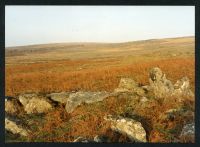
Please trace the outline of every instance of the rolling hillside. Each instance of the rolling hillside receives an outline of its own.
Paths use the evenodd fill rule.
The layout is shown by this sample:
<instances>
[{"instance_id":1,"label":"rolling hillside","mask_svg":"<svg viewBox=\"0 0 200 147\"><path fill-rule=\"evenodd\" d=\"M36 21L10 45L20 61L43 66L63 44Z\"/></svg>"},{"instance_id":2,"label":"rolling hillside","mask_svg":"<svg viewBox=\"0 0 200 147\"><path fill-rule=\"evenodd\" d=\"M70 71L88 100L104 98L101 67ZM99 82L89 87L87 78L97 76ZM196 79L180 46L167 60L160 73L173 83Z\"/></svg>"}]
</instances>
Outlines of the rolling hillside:
<instances>
[{"instance_id":1,"label":"rolling hillside","mask_svg":"<svg viewBox=\"0 0 200 147\"><path fill-rule=\"evenodd\" d=\"M167 57L176 56L189 56L194 55L194 37L183 37L179 38L156 39L139 41L120 43L66 43L48 44L36 45L26 46L12 47L6 48L6 63L11 63L15 62L22 63L29 62L27 63L34 62L46 61L55 60L69 60L80 59L103 58L112 58L128 56L142 56L146 57L159 56Z\"/></svg>"}]
</instances>

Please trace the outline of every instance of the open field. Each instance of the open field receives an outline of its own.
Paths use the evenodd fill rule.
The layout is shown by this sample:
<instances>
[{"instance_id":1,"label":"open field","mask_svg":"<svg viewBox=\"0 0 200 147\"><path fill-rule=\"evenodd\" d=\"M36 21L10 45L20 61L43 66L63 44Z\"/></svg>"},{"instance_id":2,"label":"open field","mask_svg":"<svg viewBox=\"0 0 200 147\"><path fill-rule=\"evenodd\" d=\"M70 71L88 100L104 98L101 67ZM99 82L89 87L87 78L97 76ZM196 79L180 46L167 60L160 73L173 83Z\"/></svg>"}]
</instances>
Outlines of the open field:
<instances>
[{"instance_id":1,"label":"open field","mask_svg":"<svg viewBox=\"0 0 200 147\"><path fill-rule=\"evenodd\" d=\"M70 43L38 45L6 48L6 82L5 88L6 96L11 96L16 97L23 93L38 93L45 94L54 92L71 91L107 91L111 92L118 87L120 79L126 77L131 78L138 82L140 86L149 84L149 70L153 67L159 67L173 83L185 76L189 78L192 92L194 92L195 86L195 78L194 37L182 37L180 38L158 39L121 43ZM55 110L49 112L43 116L39 115L33 115L28 118L25 114L21 119L31 120L30 122L33 132L28 138L21 138L16 141L51 142L72 142L76 137L81 135L88 138L92 138L96 135L104 135L111 136L113 142L127 142L127 137L114 134L109 128L110 124L104 121L103 116L108 114L119 115L126 117L133 112L140 116L140 120L147 133L147 142L170 142L178 137L185 122L191 122L194 118L193 114L194 110L194 99L190 99L186 98L184 102L177 102L175 98L171 97L164 101L159 101L153 98L149 98L148 104L136 105L134 101L122 96L122 98L110 97L101 102L90 104L83 104L70 114L65 111L64 105ZM190 113L179 114L171 121L165 121L159 116L164 116L165 112L170 109L178 109L182 108ZM187 143L187 140L182 141Z\"/></svg>"},{"instance_id":2,"label":"open field","mask_svg":"<svg viewBox=\"0 0 200 147\"><path fill-rule=\"evenodd\" d=\"M142 84L146 84L148 81L148 70L153 67L158 66L164 71L173 82L177 79L185 75L186 75L190 78L193 89L194 89L194 37L182 38L166 39L141 41L113 44L98 44L92 43L78 44L63 44L41 45L29 46L20 48L20 47L6 49L6 95L14 96L23 92L54 92L83 89L84 90L113 90L117 85L121 77L131 77Z\"/></svg>"}]
</instances>

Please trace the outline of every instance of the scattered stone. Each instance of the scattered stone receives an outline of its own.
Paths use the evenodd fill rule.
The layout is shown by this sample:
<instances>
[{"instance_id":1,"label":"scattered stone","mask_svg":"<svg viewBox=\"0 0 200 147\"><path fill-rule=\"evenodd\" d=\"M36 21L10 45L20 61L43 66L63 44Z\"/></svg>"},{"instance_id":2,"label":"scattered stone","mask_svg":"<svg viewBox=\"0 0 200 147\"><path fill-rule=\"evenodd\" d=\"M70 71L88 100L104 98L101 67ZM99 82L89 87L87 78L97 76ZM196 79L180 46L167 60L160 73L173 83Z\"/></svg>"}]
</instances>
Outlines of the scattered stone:
<instances>
[{"instance_id":1,"label":"scattered stone","mask_svg":"<svg viewBox=\"0 0 200 147\"><path fill-rule=\"evenodd\" d=\"M111 95L107 92L86 92L81 91L74 93L70 94L69 99L68 97L67 102L65 108L68 113L71 113L75 108L83 103L87 103L88 104L101 101L106 98L110 96Z\"/></svg>"},{"instance_id":2,"label":"scattered stone","mask_svg":"<svg viewBox=\"0 0 200 147\"><path fill-rule=\"evenodd\" d=\"M63 92L59 93L52 93L47 95L47 97L54 101L64 104L68 103L67 102L67 98L69 97L70 93L68 92Z\"/></svg>"},{"instance_id":3,"label":"scattered stone","mask_svg":"<svg viewBox=\"0 0 200 147\"><path fill-rule=\"evenodd\" d=\"M31 99L27 105L25 107L25 111L28 113L26 114L39 113L45 113L52 109L53 108L51 104L45 100L43 99L33 98L35 99Z\"/></svg>"},{"instance_id":4,"label":"scattered stone","mask_svg":"<svg viewBox=\"0 0 200 147\"><path fill-rule=\"evenodd\" d=\"M161 69L157 67L150 69L149 77L150 89L147 90L151 91L150 90L154 92L155 97L160 98L162 98L168 96L176 96L177 98L179 97L178 101L182 101L182 96L185 96L194 97L194 93L190 90L190 85L188 77L184 77L180 80L179 80L173 85L172 86L172 82L166 78L166 75L160 70Z\"/></svg>"},{"instance_id":5,"label":"scattered stone","mask_svg":"<svg viewBox=\"0 0 200 147\"><path fill-rule=\"evenodd\" d=\"M24 94L19 96L19 101L22 103L27 114L38 113L45 113L52 109L53 107L49 100L42 96L35 94Z\"/></svg>"},{"instance_id":6,"label":"scattered stone","mask_svg":"<svg viewBox=\"0 0 200 147\"><path fill-rule=\"evenodd\" d=\"M149 75L149 79L150 85L141 86L132 79L126 78L121 78L118 88L115 89L113 93L103 92L87 92L81 91L54 93L49 94L45 96L40 95L33 93L20 95L17 99L9 97L6 97L5 102L5 109L6 113L5 122L5 127L6 131L13 134L17 134L22 136L26 136L29 134L29 130L24 127L19 120L11 119L14 115L16 116L24 110L27 114L38 113L45 113L52 109L54 104L52 104L53 102L65 104L65 108L68 113L73 112L76 107L84 103L88 104L97 102L101 101L110 96L114 96L117 98L130 98L129 105L131 107L130 112L137 106L139 107L147 105L151 101L150 97L152 93L157 98L162 98L173 95L177 97L181 100L182 96L189 96L194 97L194 93L190 89L190 85L189 80L186 76L179 80L173 85L172 82L167 79L165 74L157 67L150 69ZM111 122L111 129L114 131L127 136L131 141L136 142L147 142L146 136L146 132L141 123L135 120L139 120L133 117L125 118L125 117L109 115L103 119ZM195 129L193 121L194 116L194 112L190 110L186 110L185 108L177 108L173 109L170 109L163 113L158 117L158 124L162 124L164 128L168 126L168 122L176 122L176 120L181 118L186 119L188 123L183 128L179 137L182 138L192 138L189 140L194 140L194 135ZM110 142L109 138L105 136L100 136L96 135L93 139L89 139L82 137L77 138L72 142ZM71 120L77 120L75 117ZM183 124L179 125L183 127ZM175 142L179 142L176 139ZM147 97L146 93L149 94Z\"/></svg>"},{"instance_id":7,"label":"scattered stone","mask_svg":"<svg viewBox=\"0 0 200 147\"><path fill-rule=\"evenodd\" d=\"M5 112L13 115L17 115L21 113L23 111L23 107L19 101L17 99L13 98L11 99L6 99L5 102Z\"/></svg>"},{"instance_id":8,"label":"scattered stone","mask_svg":"<svg viewBox=\"0 0 200 147\"><path fill-rule=\"evenodd\" d=\"M183 77L183 78L177 81L174 85L175 90L174 91L173 95L185 96L194 97L194 93L190 90L190 86L189 79L188 77Z\"/></svg>"},{"instance_id":9,"label":"scattered stone","mask_svg":"<svg viewBox=\"0 0 200 147\"><path fill-rule=\"evenodd\" d=\"M160 98L171 95L174 89L173 85L170 80L167 79L165 74L162 72L160 68L156 67L154 68L152 68L149 73L149 79L150 87L153 92L155 96L155 97Z\"/></svg>"},{"instance_id":10,"label":"scattered stone","mask_svg":"<svg viewBox=\"0 0 200 147\"><path fill-rule=\"evenodd\" d=\"M134 92L139 95L144 95L144 91L145 92L143 88L139 87L138 83L136 83L133 79L127 78L122 78L120 81L118 88L117 88L113 91L117 93L124 92Z\"/></svg>"},{"instance_id":11,"label":"scattered stone","mask_svg":"<svg viewBox=\"0 0 200 147\"><path fill-rule=\"evenodd\" d=\"M189 123L191 124L187 124L184 126L180 135L180 138L190 140L192 142L194 142L195 138L195 124L193 123Z\"/></svg>"},{"instance_id":12,"label":"scattered stone","mask_svg":"<svg viewBox=\"0 0 200 147\"><path fill-rule=\"evenodd\" d=\"M5 129L10 132L14 134L18 134L22 136L27 136L28 135L28 131L15 123L15 122L10 120L7 118L5 118Z\"/></svg>"},{"instance_id":13,"label":"scattered stone","mask_svg":"<svg viewBox=\"0 0 200 147\"><path fill-rule=\"evenodd\" d=\"M105 117L104 118L104 119L111 122L111 129L124 135L126 135L130 138L129 139L135 142L147 142L146 137L146 133L144 128L143 128L141 123L137 121L130 118L124 118L120 116L116 117L112 116L113 115L109 115Z\"/></svg>"}]
</instances>

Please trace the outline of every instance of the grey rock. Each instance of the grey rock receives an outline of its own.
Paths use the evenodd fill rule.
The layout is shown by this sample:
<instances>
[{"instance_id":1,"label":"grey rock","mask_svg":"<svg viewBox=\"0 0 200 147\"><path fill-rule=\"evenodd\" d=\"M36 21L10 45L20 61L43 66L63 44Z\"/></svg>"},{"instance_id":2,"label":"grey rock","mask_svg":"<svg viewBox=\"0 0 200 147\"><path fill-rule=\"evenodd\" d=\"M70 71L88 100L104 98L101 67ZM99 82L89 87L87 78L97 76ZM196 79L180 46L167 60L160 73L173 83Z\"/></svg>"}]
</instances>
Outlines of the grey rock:
<instances>
[{"instance_id":1,"label":"grey rock","mask_svg":"<svg viewBox=\"0 0 200 147\"><path fill-rule=\"evenodd\" d=\"M193 123L188 123L190 124L186 124L183 128L180 135L181 138L191 138L189 139L193 140L194 143L195 135L195 124Z\"/></svg>"},{"instance_id":2,"label":"grey rock","mask_svg":"<svg viewBox=\"0 0 200 147\"><path fill-rule=\"evenodd\" d=\"M160 68L156 67L155 67L151 69L150 68L149 77L152 81L158 81L162 80L164 75Z\"/></svg>"},{"instance_id":3,"label":"grey rock","mask_svg":"<svg viewBox=\"0 0 200 147\"><path fill-rule=\"evenodd\" d=\"M173 93L174 89L174 87L170 80L167 79L165 74L162 72L160 68L156 67L154 68L152 68L149 73L149 78L150 88L153 92L155 96L155 97L160 98L171 95Z\"/></svg>"},{"instance_id":4,"label":"grey rock","mask_svg":"<svg viewBox=\"0 0 200 147\"><path fill-rule=\"evenodd\" d=\"M67 102L67 98L69 97L70 93L68 92L62 92L60 93L52 93L47 95L47 97L56 102L63 103L61 104L66 104Z\"/></svg>"},{"instance_id":5,"label":"grey rock","mask_svg":"<svg viewBox=\"0 0 200 147\"><path fill-rule=\"evenodd\" d=\"M51 104L43 99L38 99L34 98L36 99L31 99L27 105L26 105L24 110L28 113L26 114L39 113L45 113L47 112L53 108Z\"/></svg>"},{"instance_id":6,"label":"grey rock","mask_svg":"<svg viewBox=\"0 0 200 147\"><path fill-rule=\"evenodd\" d=\"M10 132L14 134L18 134L22 136L27 136L29 132L29 131L25 129L21 126L16 124L17 123L7 118L5 118L5 129Z\"/></svg>"},{"instance_id":7,"label":"grey rock","mask_svg":"<svg viewBox=\"0 0 200 147\"><path fill-rule=\"evenodd\" d=\"M190 90L190 86L189 79L188 77L183 77L183 78L177 81L174 85L175 90L174 91L173 95L184 96L194 97L194 93Z\"/></svg>"},{"instance_id":8,"label":"grey rock","mask_svg":"<svg viewBox=\"0 0 200 147\"><path fill-rule=\"evenodd\" d=\"M86 92L81 91L74 93L70 94L69 99L68 97L67 102L65 108L68 113L71 113L75 108L83 103L87 103L88 104L101 101L106 98L110 96L111 95L107 92Z\"/></svg>"},{"instance_id":9,"label":"grey rock","mask_svg":"<svg viewBox=\"0 0 200 147\"><path fill-rule=\"evenodd\" d=\"M179 101L183 101L182 96L187 96L194 97L194 93L190 90L190 85L189 80L187 77L183 77L183 78L179 80L173 85L171 81L167 79L165 74L162 72L160 68L156 67L154 68L152 68L149 73L149 79L150 87L148 90L153 92L156 98L161 98L169 96L175 96L177 97Z\"/></svg>"},{"instance_id":10,"label":"grey rock","mask_svg":"<svg viewBox=\"0 0 200 147\"><path fill-rule=\"evenodd\" d=\"M37 113L45 113L52 109L53 107L49 100L44 97L40 95L34 94L24 94L19 96L19 101L23 104L25 112L28 114Z\"/></svg>"},{"instance_id":11,"label":"grey rock","mask_svg":"<svg viewBox=\"0 0 200 147\"><path fill-rule=\"evenodd\" d=\"M130 138L129 139L135 142L147 142L146 137L146 132L144 128L143 128L141 123L133 119L129 118L124 118L120 116L116 117L112 116L113 115L109 115L105 117L104 118L104 119L111 122L111 129L124 135L126 135Z\"/></svg>"},{"instance_id":12,"label":"grey rock","mask_svg":"<svg viewBox=\"0 0 200 147\"><path fill-rule=\"evenodd\" d=\"M29 93L31 94L23 94L19 95L18 100L19 98L20 103L24 106L26 106L29 102L30 100L34 98L38 98L38 95L34 93Z\"/></svg>"},{"instance_id":13,"label":"grey rock","mask_svg":"<svg viewBox=\"0 0 200 147\"><path fill-rule=\"evenodd\" d=\"M134 92L138 94L139 95L143 95L145 91L144 90L142 87L139 87L138 83L136 83L133 79L127 78L121 78L120 82L118 86L118 88L117 88L113 91L117 93L124 92Z\"/></svg>"}]
</instances>

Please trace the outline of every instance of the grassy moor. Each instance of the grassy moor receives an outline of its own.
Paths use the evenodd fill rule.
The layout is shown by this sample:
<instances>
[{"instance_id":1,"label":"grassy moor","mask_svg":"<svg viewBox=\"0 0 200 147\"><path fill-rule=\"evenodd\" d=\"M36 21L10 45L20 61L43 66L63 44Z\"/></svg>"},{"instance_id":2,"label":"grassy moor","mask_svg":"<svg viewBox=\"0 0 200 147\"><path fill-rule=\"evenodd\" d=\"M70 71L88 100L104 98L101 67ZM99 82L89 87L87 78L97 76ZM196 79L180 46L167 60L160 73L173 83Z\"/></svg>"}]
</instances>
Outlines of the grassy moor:
<instances>
[{"instance_id":1,"label":"grassy moor","mask_svg":"<svg viewBox=\"0 0 200 147\"><path fill-rule=\"evenodd\" d=\"M82 142L86 141L103 142L134 142L163 142L167 143L172 142L194 142L194 138L189 135L183 135L183 129L187 128L187 124L191 124L194 120L194 107L195 101L193 96L172 95L157 98L151 90L140 88L150 84L149 75L152 68L158 67L165 74L167 79L174 85L176 81L186 76L189 81L191 92L195 93L195 41L194 37L180 37L178 38L172 38L145 40L120 43L68 43L46 44L11 47L6 48L5 58L6 62L5 68L6 72L5 81L5 90L6 96L15 98L20 101L19 107L25 107L20 110L12 111L18 113L17 119L24 123L22 127L26 131L25 135L19 135L22 130L18 131L18 135L14 135L9 132L6 133L6 142L18 142L22 141L29 142ZM50 104L51 109L44 113L35 113L36 109L32 112L30 102L34 103L33 98L26 101L21 96L27 94L35 94L45 98L35 98L41 101L41 105L46 102ZM134 92L114 92L123 79L131 79L137 83L138 87L134 89ZM122 123L132 124L134 126L135 120L138 122L137 127L142 126L142 131L134 136L137 130L130 133ZM61 96L56 102L46 98L47 94L60 93L66 96L66 100ZM103 94L98 92L105 92L105 96L109 92L105 99L92 102L93 96L100 99ZM109 115L116 116L121 124L116 124L114 117L104 119ZM71 106L67 109L66 103L71 104L73 99L73 111L68 111ZM89 100L85 100L83 94L87 95ZM113 129L113 124L118 129ZM165 84L161 79L161 87L163 82ZM8 124L12 122L7 121ZM81 97L79 99L74 98Z\"/></svg>"},{"instance_id":2,"label":"grassy moor","mask_svg":"<svg viewBox=\"0 0 200 147\"><path fill-rule=\"evenodd\" d=\"M116 88L121 77L130 77L137 81L144 86L148 81L148 72L150 68L158 66L164 71L173 82L185 75L189 76L193 90L194 90L194 37L186 37L184 38L162 39L131 42L124 43L108 44L83 43L75 44L60 44L40 45L20 47L10 48L6 49L6 95L15 96L24 92L38 92L45 93L78 90L78 89L95 91L100 90L107 90L111 91Z\"/></svg>"}]
</instances>

